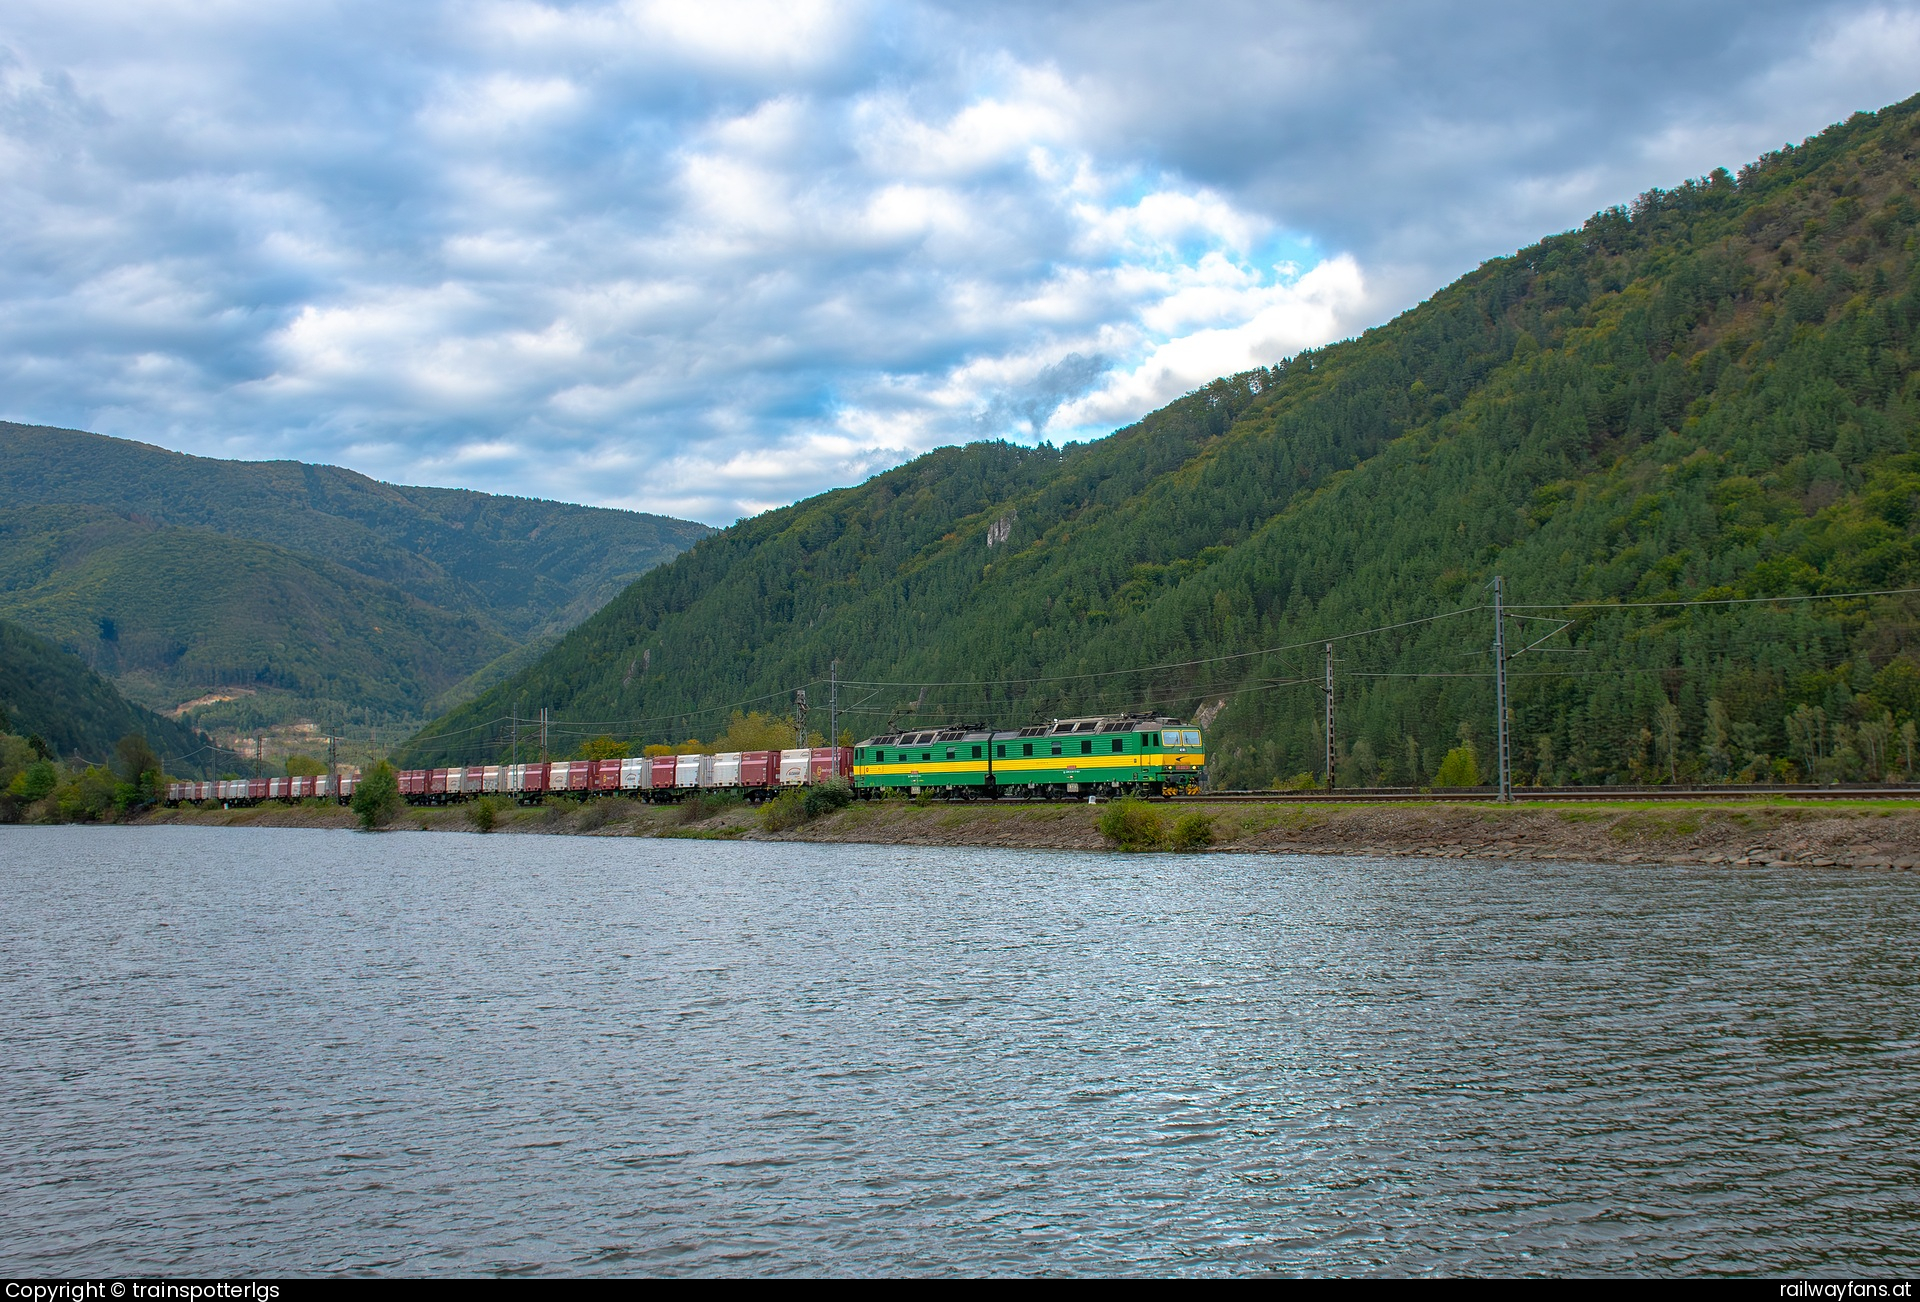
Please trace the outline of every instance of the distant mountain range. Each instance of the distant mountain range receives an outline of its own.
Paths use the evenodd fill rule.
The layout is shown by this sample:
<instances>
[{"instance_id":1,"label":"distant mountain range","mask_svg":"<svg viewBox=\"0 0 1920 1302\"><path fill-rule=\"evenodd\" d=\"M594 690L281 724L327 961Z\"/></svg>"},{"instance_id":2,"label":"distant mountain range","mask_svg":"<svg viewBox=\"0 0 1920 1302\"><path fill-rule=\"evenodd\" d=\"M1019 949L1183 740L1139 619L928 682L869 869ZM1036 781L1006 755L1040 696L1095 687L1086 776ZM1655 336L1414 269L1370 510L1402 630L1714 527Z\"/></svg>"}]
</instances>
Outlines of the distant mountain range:
<instances>
[{"instance_id":1,"label":"distant mountain range","mask_svg":"<svg viewBox=\"0 0 1920 1302\"><path fill-rule=\"evenodd\" d=\"M787 709L804 686L818 727L834 662L849 731L971 718L1010 725L1096 710L1165 709L1211 721L1215 780L1250 786L1322 769L1326 641L1332 638L1343 781L1429 782L1442 755L1471 743L1485 769L1493 754L1491 579L1519 604L1509 646L1539 645L1514 664L1513 719L1521 780L1585 781L1692 776L1873 777L1914 768L1920 693L1920 607L1912 593L1839 601L1757 601L1920 586L1920 97L1757 160L1597 214L1582 227L1487 263L1387 325L1272 367L1217 381L1104 440L1052 450L989 443L940 450L874 479L733 525L641 578L532 665L425 729L404 752L411 762L502 754L514 715L547 707L559 748L597 731L649 742L713 735L732 707Z\"/></svg>"},{"instance_id":2,"label":"distant mountain range","mask_svg":"<svg viewBox=\"0 0 1920 1302\"><path fill-rule=\"evenodd\" d=\"M712 531L707 526L665 517L457 490L396 486L328 465L212 460L80 431L0 423L0 614L71 650L137 701L162 711L203 700L194 717L245 727L303 715L330 721L418 718L491 664L558 636L640 575Z\"/></svg>"}]
</instances>

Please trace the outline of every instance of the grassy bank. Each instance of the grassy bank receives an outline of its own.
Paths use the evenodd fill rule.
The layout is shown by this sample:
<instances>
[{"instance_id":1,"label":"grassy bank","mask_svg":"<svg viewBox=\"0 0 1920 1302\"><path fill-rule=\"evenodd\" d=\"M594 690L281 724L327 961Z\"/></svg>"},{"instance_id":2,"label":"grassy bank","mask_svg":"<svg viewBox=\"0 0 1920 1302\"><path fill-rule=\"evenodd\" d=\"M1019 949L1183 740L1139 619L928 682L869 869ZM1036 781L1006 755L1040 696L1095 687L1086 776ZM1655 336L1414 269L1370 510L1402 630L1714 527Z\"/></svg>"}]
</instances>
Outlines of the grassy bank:
<instances>
[{"instance_id":1,"label":"grassy bank","mask_svg":"<svg viewBox=\"0 0 1920 1302\"><path fill-rule=\"evenodd\" d=\"M1189 844L1215 852L1289 852L1498 859L1573 859L1586 861L1838 865L1908 867L1920 862L1920 802L1781 802L1744 802L1468 805L1212 804L1150 807L1159 820L1160 840L1144 835L1144 845L1169 845L1177 819L1188 818ZM759 809L727 801L667 807L605 799L587 804L504 808L497 813L494 835L546 834L1095 850L1116 848L1100 826L1108 806L920 805L905 801L859 803L777 834L766 829ZM348 810L317 804L229 810L161 810L140 821L156 824L349 828L355 820ZM400 831L474 831L470 807L408 808L391 826ZM1204 821L1205 837L1194 835L1194 814Z\"/></svg>"}]
</instances>

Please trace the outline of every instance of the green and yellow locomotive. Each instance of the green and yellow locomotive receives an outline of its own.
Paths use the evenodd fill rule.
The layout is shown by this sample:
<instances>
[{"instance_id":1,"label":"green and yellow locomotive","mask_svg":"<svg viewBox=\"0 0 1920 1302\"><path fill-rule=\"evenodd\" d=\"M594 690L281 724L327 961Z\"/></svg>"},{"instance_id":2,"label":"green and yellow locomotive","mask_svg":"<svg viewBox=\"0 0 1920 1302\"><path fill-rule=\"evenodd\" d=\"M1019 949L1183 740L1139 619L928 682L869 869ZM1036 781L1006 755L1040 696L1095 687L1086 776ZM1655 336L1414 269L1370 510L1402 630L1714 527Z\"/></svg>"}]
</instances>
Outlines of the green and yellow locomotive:
<instances>
[{"instance_id":1,"label":"green and yellow locomotive","mask_svg":"<svg viewBox=\"0 0 1920 1302\"><path fill-rule=\"evenodd\" d=\"M1205 752L1200 729L1162 716L1132 714L1057 720L1012 731L967 725L889 733L857 743L853 753L853 786L863 794L895 790L965 798L1002 796L1030 799L1198 794L1205 780Z\"/></svg>"}]
</instances>

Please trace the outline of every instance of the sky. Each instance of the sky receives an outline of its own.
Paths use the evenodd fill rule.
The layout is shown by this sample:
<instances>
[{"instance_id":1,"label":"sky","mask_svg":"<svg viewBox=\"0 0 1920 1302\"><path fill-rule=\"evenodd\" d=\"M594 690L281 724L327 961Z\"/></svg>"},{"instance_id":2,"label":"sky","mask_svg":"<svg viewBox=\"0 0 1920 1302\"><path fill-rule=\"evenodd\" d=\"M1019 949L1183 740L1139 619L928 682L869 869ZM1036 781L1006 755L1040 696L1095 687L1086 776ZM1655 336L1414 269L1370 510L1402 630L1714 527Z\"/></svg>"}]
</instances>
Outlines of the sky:
<instances>
[{"instance_id":1,"label":"sky","mask_svg":"<svg viewBox=\"0 0 1920 1302\"><path fill-rule=\"evenodd\" d=\"M382 478L654 511L721 524L861 479L933 447L980 438L1062 442L1102 436L1201 384L1385 322L1465 271L1653 187L1729 166L1920 91L1920 3L1477 3L890 3L825 0L630 0L626 3L9 0L0 34L0 419L83 428L210 456L331 462Z\"/></svg>"}]
</instances>

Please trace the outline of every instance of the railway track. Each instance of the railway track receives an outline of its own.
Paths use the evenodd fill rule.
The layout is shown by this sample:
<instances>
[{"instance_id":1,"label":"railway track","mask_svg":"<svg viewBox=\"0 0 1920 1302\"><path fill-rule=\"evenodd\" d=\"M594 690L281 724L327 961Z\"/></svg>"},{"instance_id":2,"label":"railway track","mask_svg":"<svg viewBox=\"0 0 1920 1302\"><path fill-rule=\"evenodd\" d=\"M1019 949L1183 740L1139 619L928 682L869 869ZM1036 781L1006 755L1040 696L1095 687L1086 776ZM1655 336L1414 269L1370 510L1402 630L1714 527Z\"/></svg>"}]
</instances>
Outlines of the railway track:
<instances>
[{"instance_id":1,"label":"railway track","mask_svg":"<svg viewBox=\"0 0 1920 1302\"><path fill-rule=\"evenodd\" d=\"M1920 800L1920 786L1802 786L1778 784L1767 786L1622 787L1515 789L1513 803L1676 802L1722 801L1731 803L1788 799L1820 801L1853 800ZM1155 798L1155 803L1180 804L1257 803L1284 804L1412 804L1445 803L1484 804L1499 803L1496 794L1483 791L1382 790L1290 791L1224 791L1198 795ZM1000 799L990 803L1002 805L1042 805L1061 801Z\"/></svg>"}]
</instances>

